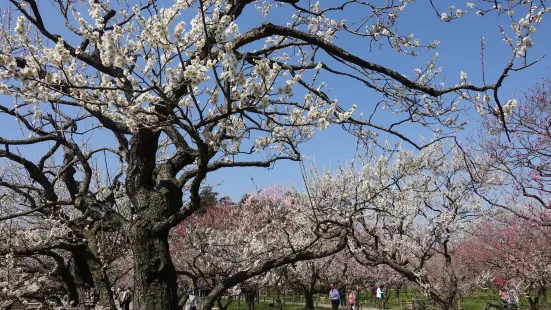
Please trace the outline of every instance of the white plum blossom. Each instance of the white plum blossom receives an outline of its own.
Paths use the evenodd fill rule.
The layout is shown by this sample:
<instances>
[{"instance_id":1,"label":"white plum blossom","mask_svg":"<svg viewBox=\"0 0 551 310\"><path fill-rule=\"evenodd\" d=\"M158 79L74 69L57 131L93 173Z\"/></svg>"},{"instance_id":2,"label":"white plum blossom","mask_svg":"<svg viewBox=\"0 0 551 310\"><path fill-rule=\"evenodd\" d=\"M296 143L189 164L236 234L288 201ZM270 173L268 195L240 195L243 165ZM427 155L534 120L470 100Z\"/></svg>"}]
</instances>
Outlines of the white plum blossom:
<instances>
[{"instance_id":1,"label":"white plum blossom","mask_svg":"<svg viewBox=\"0 0 551 310\"><path fill-rule=\"evenodd\" d=\"M522 40L524 44L527 47L525 48L529 48L533 46L533 43L530 37L529 36L525 36Z\"/></svg>"},{"instance_id":2,"label":"white plum blossom","mask_svg":"<svg viewBox=\"0 0 551 310\"><path fill-rule=\"evenodd\" d=\"M509 99L503 107L504 115L507 117L509 117L513 112L517 104L517 100L515 99Z\"/></svg>"},{"instance_id":3,"label":"white plum blossom","mask_svg":"<svg viewBox=\"0 0 551 310\"><path fill-rule=\"evenodd\" d=\"M521 18L519 21L519 25L524 28L530 27L529 26L530 24L529 19L525 18Z\"/></svg>"}]
</instances>

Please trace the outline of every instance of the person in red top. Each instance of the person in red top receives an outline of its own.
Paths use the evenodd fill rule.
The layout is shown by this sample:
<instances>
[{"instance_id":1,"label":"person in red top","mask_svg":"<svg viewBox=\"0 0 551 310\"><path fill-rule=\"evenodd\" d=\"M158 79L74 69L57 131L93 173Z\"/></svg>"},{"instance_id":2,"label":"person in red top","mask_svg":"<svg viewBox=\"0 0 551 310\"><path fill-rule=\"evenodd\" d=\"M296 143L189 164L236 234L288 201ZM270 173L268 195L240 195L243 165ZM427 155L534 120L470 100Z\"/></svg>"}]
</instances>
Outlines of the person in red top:
<instances>
[{"instance_id":1,"label":"person in red top","mask_svg":"<svg viewBox=\"0 0 551 310\"><path fill-rule=\"evenodd\" d=\"M500 297L500 298L503 303L509 303L509 293L505 286L504 286L502 287L501 288L499 293Z\"/></svg>"}]
</instances>

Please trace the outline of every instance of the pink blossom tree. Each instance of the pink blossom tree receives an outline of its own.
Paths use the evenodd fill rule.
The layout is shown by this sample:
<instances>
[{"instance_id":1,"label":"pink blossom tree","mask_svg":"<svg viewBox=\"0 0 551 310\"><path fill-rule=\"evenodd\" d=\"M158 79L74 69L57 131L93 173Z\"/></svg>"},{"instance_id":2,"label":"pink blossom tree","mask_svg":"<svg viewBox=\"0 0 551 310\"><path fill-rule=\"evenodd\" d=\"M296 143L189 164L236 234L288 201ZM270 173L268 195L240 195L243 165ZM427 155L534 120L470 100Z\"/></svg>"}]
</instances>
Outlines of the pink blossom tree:
<instances>
[{"instance_id":1,"label":"pink blossom tree","mask_svg":"<svg viewBox=\"0 0 551 310\"><path fill-rule=\"evenodd\" d=\"M547 151L551 143L551 136L549 132L549 124L551 117L551 111L549 105L551 101L551 79L545 79L521 95L519 99L511 100L507 108L506 128L492 121L490 117L485 119L479 138L478 147L474 151L485 154L491 161L479 168L497 171L503 175L501 191L493 197L487 197L488 201L508 210L525 219L530 219L539 224L548 225L551 221L551 208L550 183L551 161Z\"/></svg>"},{"instance_id":2,"label":"pink blossom tree","mask_svg":"<svg viewBox=\"0 0 551 310\"><path fill-rule=\"evenodd\" d=\"M229 289L241 283L241 288L246 294L248 286L257 286L271 282L277 273L267 273L278 267L301 261L325 257L341 251L346 244L344 231L336 230L322 232L309 207L294 199L294 193L280 186L275 186L247 196L242 203L234 205L215 205L206 209L204 213L193 217L177 226L171 240L172 255L178 272L211 290L202 302L207 305L211 304ZM254 301L250 297L247 303L253 308Z\"/></svg>"},{"instance_id":3,"label":"pink blossom tree","mask_svg":"<svg viewBox=\"0 0 551 310\"><path fill-rule=\"evenodd\" d=\"M501 221L494 221L481 224L475 227L472 236L464 241L462 255L470 261L470 265L481 272L488 272L487 277L494 279L503 279L501 285L506 284L526 292L531 309L548 309L546 294L550 283L551 262L550 241L551 227L534 224L532 221L508 215Z\"/></svg>"}]
</instances>

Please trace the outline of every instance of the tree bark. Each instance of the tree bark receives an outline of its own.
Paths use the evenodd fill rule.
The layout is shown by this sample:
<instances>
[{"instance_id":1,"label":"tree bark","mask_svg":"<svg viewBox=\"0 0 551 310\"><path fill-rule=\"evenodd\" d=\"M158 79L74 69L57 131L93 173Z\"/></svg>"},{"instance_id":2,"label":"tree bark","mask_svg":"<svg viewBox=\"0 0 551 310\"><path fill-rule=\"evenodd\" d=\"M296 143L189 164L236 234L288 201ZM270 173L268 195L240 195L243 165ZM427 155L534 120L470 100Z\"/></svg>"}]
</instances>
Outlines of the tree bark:
<instances>
[{"instance_id":1,"label":"tree bark","mask_svg":"<svg viewBox=\"0 0 551 310\"><path fill-rule=\"evenodd\" d=\"M400 286L396 286L395 289L395 297L398 302L400 299L400 292L401 288Z\"/></svg>"},{"instance_id":2,"label":"tree bark","mask_svg":"<svg viewBox=\"0 0 551 310\"><path fill-rule=\"evenodd\" d=\"M547 310L549 309L547 299L546 293L547 295L547 290L545 286L542 284L540 284L539 291L539 309L542 310Z\"/></svg>"},{"instance_id":3,"label":"tree bark","mask_svg":"<svg viewBox=\"0 0 551 310\"><path fill-rule=\"evenodd\" d=\"M304 291L305 303L305 310L315 310L314 301L313 299L314 295L312 291L306 290Z\"/></svg>"},{"instance_id":4,"label":"tree bark","mask_svg":"<svg viewBox=\"0 0 551 310\"><path fill-rule=\"evenodd\" d=\"M93 287L99 294L99 305L105 308L116 310L116 308L111 289L111 283L102 262L98 259L100 252L100 248L98 248L98 242L97 235L101 226L96 224L91 230L84 234L87 241L89 251L83 253L94 283Z\"/></svg>"},{"instance_id":5,"label":"tree bark","mask_svg":"<svg viewBox=\"0 0 551 310\"><path fill-rule=\"evenodd\" d=\"M145 310L177 310L178 302L176 272L170 256L168 241L168 233L160 233L155 235L146 229L135 226L131 228L129 235L133 251L135 276L134 299L133 298L134 309Z\"/></svg>"},{"instance_id":6,"label":"tree bark","mask_svg":"<svg viewBox=\"0 0 551 310\"><path fill-rule=\"evenodd\" d=\"M227 295L227 299L225 304L223 304L222 299L222 295L218 296L216 301L217 303L218 308L221 310L227 310L232 303L233 301L233 296L229 295L228 297Z\"/></svg>"},{"instance_id":7,"label":"tree bark","mask_svg":"<svg viewBox=\"0 0 551 310\"><path fill-rule=\"evenodd\" d=\"M117 310L111 291L111 284L109 278L106 273L100 262L97 261L93 258L88 259L92 274L95 286L93 287L99 292L99 304L105 309Z\"/></svg>"},{"instance_id":8,"label":"tree bark","mask_svg":"<svg viewBox=\"0 0 551 310\"><path fill-rule=\"evenodd\" d=\"M246 310L254 310L255 308L255 303L256 289L250 287L246 287L243 292L244 292L244 296L246 304Z\"/></svg>"},{"instance_id":9,"label":"tree bark","mask_svg":"<svg viewBox=\"0 0 551 310\"><path fill-rule=\"evenodd\" d=\"M93 286L93 281L92 274L88 265L85 257L82 253L76 252L72 252L71 255L73 262L73 272L75 275L76 281L81 285L85 284L89 286Z\"/></svg>"}]
</instances>

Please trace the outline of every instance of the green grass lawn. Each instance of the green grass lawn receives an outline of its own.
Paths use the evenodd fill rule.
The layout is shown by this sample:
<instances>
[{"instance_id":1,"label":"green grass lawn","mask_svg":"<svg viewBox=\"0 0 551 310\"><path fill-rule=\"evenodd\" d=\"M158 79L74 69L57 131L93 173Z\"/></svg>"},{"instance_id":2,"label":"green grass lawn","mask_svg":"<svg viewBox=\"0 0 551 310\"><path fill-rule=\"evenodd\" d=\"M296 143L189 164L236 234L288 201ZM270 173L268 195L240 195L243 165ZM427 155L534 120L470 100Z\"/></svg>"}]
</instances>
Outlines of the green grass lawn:
<instances>
[{"instance_id":1,"label":"green grass lawn","mask_svg":"<svg viewBox=\"0 0 551 310\"><path fill-rule=\"evenodd\" d=\"M277 310L277 308L268 306L270 304L266 302L260 302L255 305L255 309L258 310ZM246 309L246 305L244 301L243 300L239 306L237 301L235 301L229 306L228 310L242 310ZM285 310L304 310L304 305L293 305L287 304L282 308Z\"/></svg>"},{"instance_id":2,"label":"green grass lawn","mask_svg":"<svg viewBox=\"0 0 551 310\"><path fill-rule=\"evenodd\" d=\"M460 302L464 310L482 310L488 302L495 303L499 303L498 291L486 290L488 291L478 291L467 298L463 298ZM420 294L418 290L413 289L409 289L405 291L402 290L400 296L400 301L396 300L394 292L390 292L390 297L386 304L386 309L401 309L401 304L416 299L424 300L428 303L429 298ZM292 304L295 303L303 303L304 301L303 297L299 294L292 296L285 296L285 304L283 307L284 310L301 310L305 308L302 304ZM369 292L361 292L359 297L362 308L366 307L371 308L372 306L371 298ZM261 302L255 306L257 310L275 310L276 308L268 306L269 302ZM234 301L228 310L245 310L245 304L243 300L239 306L236 300ZM519 296L521 306L528 307L528 301L521 296ZM328 304L326 294L323 294L324 299L320 299L320 303ZM272 296L262 296L261 299L272 300ZM316 307L316 309L323 309L328 310L328 308L322 307ZM551 301L551 291L548 295L548 300ZM314 299L314 303L317 299L317 295Z\"/></svg>"}]
</instances>

